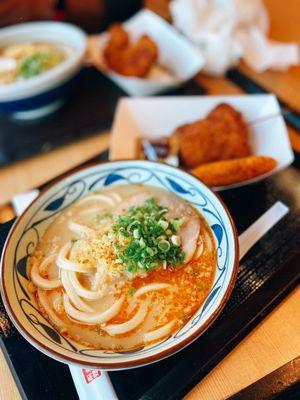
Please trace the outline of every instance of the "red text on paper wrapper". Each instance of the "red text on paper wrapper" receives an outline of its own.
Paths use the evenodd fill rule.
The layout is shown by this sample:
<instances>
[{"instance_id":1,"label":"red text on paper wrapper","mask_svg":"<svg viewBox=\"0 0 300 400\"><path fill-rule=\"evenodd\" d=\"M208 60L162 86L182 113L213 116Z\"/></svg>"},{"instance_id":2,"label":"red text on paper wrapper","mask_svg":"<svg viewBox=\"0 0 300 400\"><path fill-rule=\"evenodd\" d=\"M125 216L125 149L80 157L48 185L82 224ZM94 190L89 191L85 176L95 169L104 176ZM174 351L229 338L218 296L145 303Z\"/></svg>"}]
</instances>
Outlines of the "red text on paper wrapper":
<instances>
[{"instance_id":1,"label":"red text on paper wrapper","mask_svg":"<svg viewBox=\"0 0 300 400\"><path fill-rule=\"evenodd\" d=\"M94 379L101 376L101 371L97 370L86 369L82 369L83 374L86 382L87 384L91 383Z\"/></svg>"}]
</instances>

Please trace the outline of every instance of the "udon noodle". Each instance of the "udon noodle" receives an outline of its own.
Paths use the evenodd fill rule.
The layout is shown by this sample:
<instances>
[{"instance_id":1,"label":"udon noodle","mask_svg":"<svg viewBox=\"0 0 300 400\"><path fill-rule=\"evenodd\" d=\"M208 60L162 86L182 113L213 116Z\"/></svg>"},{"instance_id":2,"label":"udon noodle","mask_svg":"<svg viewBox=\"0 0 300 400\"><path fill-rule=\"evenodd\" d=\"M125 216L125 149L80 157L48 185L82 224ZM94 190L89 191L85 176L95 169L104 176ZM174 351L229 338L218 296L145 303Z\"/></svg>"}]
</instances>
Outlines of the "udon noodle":
<instances>
[{"instance_id":1,"label":"udon noodle","mask_svg":"<svg viewBox=\"0 0 300 400\"><path fill-rule=\"evenodd\" d=\"M120 185L112 188L90 193L62 212L46 230L28 264L28 275L31 279L30 284L38 305L45 316L62 334L85 346L98 349L125 350L156 342L169 336L185 324L199 308L207 296L214 280L216 265L216 249L212 232L204 218L194 207L182 199L162 189L139 185Z\"/></svg>"}]
</instances>

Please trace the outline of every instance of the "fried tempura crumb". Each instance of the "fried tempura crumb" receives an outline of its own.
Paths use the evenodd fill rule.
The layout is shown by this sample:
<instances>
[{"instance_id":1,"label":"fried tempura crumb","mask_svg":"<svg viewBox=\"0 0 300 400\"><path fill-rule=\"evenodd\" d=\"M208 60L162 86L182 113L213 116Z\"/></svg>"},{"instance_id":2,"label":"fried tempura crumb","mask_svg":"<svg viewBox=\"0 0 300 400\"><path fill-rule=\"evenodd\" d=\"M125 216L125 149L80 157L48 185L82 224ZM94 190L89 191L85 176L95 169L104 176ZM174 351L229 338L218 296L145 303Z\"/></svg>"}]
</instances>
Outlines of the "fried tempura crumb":
<instances>
[{"instance_id":1,"label":"fried tempura crumb","mask_svg":"<svg viewBox=\"0 0 300 400\"><path fill-rule=\"evenodd\" d=\"M224 186L240 182L251 179L266 173L275 168L277 164L276 160L270 157L260 156L251 156L237 159L220 161L209 163L199 166L191 170L192 173L204 183L210 186Z\"/></svg>"}]
</instances>

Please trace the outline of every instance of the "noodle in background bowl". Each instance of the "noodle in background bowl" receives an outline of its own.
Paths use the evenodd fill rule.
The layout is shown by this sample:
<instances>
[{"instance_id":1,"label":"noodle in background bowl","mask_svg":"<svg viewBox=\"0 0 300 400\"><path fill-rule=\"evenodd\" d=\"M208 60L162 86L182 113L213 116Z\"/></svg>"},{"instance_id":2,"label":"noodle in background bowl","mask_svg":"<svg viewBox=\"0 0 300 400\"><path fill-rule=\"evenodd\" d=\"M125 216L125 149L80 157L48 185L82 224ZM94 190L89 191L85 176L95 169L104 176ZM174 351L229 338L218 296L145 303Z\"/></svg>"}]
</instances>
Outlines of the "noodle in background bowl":
<instances>
[{"instance_id":1,"label":"noodle in background bowl","mask_svg":"<svg viewBox=\"0 0 300 400\"><path fill-rule=\"evenodd\" d=\"M222 203L210 189L190 175L178 169L163 164L146 161L129 160L105 163L82 169L61 179L43 191L40 195L25 211L14 224L5 243L1 261L1 294L8 313L17 329L33 346L54 359L70 364L113 370L131 368L151 363L172 355L197 339L211 324L220 313L229 297L234 285L238 266L238 249L237 234L230 215ZM205 218L214 233L217 249L217 265L215 278L210 292L203 305L181 329L171 336L158 343L128 351L112 351L87 348L61 335L45 318L30 298L27 287L26 263L28 258L33 252L42 234L59 212L75 202L89 191L114 186L119 184L144 184L160 187L177 195L194 205Z\"/></svg>"}]
</instances>

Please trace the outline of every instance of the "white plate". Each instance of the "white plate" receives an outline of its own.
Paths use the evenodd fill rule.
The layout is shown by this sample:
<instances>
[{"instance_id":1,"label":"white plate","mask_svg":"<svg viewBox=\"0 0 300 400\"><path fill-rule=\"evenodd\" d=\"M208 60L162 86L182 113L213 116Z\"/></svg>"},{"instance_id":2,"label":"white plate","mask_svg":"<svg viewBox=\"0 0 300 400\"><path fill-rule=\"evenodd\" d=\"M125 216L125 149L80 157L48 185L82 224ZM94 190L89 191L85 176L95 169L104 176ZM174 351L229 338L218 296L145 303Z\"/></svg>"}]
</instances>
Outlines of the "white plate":
<instances>
[{"instance_id":1,"label":"white plate","mask_svg":"<svg viewBox=\"0 0 300 400\"><path fill-rule=\"evenodd\" d=\"M109 70L105 64L103 57L103 51L109 38L107 33L92 37L89 42L89 51L90 61L127 93L132 96L144 96L162 92L177 87L194 76L202 68L204 61L202 56L197 48L193 45L168 23L152 12L148 10L141 10L134 16L124 23L125 28L129 33L131 40L137 40L140 36L145 34L150 36L158 46L159 52L158 64L163 66L172 71L172 75L167 74L157 67L154 67L147 79L131 77L125 77Z\"/></svg>"},{"instance_id":2,"label":"white plate","mask_svg":"<svg viewBox=\"0 0 300 400\"><path fill-rule=\"evenodd\" d=\"M265 116L280 113L280 108L276 98L273 94L259 95L211 96L158 97L154 98L121 99L118 104L113 124L110 152L110 159L138 158L139 154L138 147L138 140L143 137L154 138L171 135L175 128L183 124L203 118L218 104L224 102L231 105L241 112L247 122L254 121ZM253 154L274 157L278 163L275 169L268 173L244 182L215 188L217 190L223 190L259 181L275 173L291 164L294 158L287 132L286 126L282 117L278 116L252 126L250 130L250 142Z\"/></svg>"}]
</instances>

